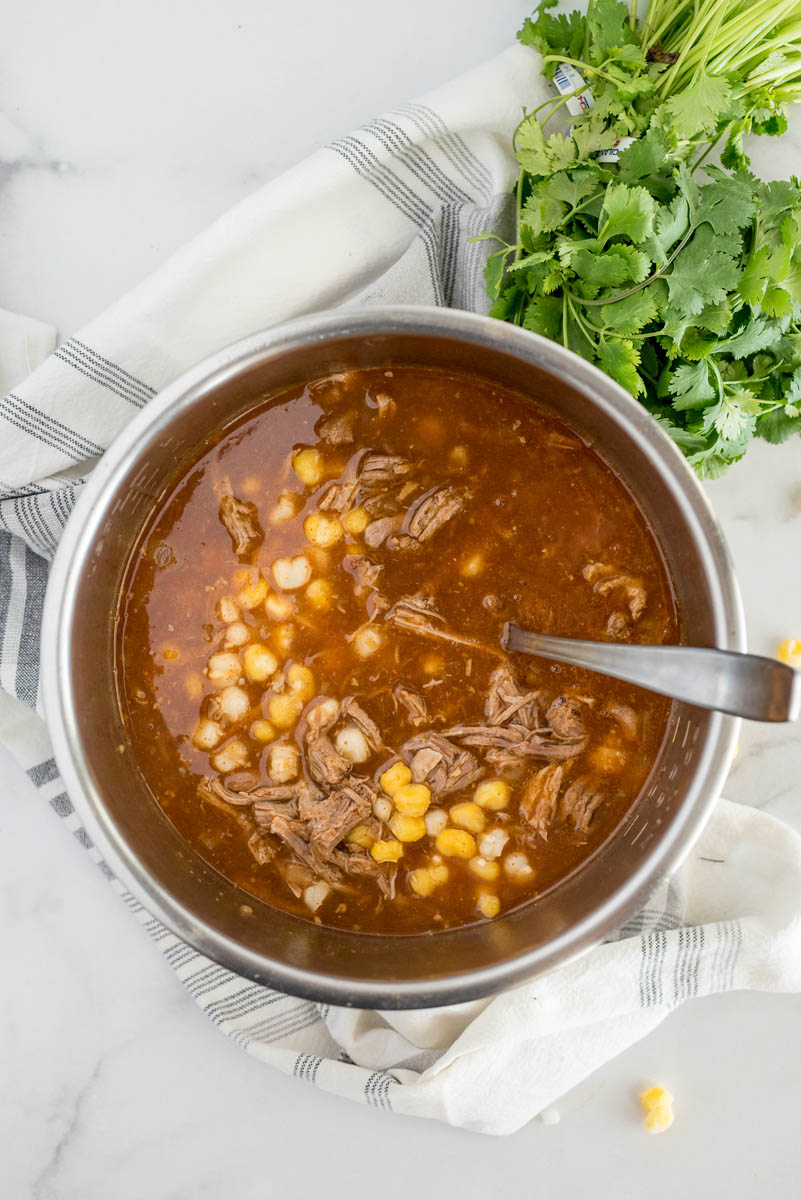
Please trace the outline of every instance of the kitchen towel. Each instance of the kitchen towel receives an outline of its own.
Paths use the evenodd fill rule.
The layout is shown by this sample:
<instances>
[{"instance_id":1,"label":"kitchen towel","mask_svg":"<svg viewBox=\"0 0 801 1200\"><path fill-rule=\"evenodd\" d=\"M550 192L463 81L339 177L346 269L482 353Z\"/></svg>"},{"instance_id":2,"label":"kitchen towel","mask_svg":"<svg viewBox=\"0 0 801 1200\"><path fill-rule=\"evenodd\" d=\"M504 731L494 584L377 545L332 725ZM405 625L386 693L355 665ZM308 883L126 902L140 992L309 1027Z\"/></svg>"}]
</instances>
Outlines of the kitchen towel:
<instances>
[{"instance_id":1,"label":"kitchen towel","mask_svg":"<svg viewBox=\"0 0 801 1200\"><path fill-rule=\"evenodd\" d=\"M2 373L12 388L0 403L0 685L0 735L42 794L105 872L196 1000L218 1027L258 1058L321 1088L392 1112L437 1118L478 1132L512 1133L605 1061L646 1033L689 997L730 989L801 990L801 838L766 814L722 801L682 869L614 938L571 964L494 999L446 1009L396 1014L338 1009L287 997L233 975L178 940L123 890L89 841L59 778L38 709L40 669L39 632L49 561L87 472L130 418L180 372L225 343L286 318L338 304L431 303L486 311L482 272L489 244L468 239L481 231L511 232L510 188L517 173L509 141L524 104L530 108L550 94L534 51L517 46L419 102L406 105L330 145L238 205L126 297L61 345L24 379L33 357L51 348L53 331L7 315L0 322Z\"/></svg>"}]
</instances>

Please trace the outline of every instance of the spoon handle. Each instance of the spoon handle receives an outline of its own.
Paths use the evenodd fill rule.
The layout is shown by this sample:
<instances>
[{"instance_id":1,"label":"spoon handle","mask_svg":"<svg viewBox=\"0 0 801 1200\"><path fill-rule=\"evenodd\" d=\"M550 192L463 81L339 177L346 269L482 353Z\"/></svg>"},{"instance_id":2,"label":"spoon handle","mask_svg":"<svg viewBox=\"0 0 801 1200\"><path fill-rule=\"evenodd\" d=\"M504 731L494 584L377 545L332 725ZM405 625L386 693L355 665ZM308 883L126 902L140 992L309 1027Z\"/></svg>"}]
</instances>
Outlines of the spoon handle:
<instances>
[{"instance_id":1,"label":"spoon handle","mask_svg":"<svg viewBox=\"0 0 801 1200\"><path fill-rule=\"evenodd\" d=\"M686 646L626 644L588 641L542 635L524 630L512 623L506 623L501 640L505 650L526 653L591 669L692 704L757 721L779 722L796 720L801 714L801 675L788 666L772 659L724 650Z\"/></svg>"}]
</instances>

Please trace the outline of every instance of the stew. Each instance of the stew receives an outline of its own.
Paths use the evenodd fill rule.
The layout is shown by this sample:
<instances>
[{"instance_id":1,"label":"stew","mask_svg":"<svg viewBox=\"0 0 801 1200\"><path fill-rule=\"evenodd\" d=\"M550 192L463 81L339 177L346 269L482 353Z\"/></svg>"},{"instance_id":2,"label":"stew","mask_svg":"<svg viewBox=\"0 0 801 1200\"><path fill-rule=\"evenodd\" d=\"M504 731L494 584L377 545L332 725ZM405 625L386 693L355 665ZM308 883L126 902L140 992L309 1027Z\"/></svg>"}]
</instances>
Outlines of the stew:
<instances>
[{"instance_id":1,"label":"stew","mask_svg":"<svg viewBox=\"0 0 801 1200\"><path fill-rule=\"evenodd\" d=\"M492 918L559 884L612 835L646 783L665 735L671 702L621 682L582 670L503 653L499 641L504 620L558 635L650 642L678 641L678 614L660 550L637 504L609 466L571 430L523 395L468 376L427 368L397 367L327 377L268 400L237 424L216 434L163 498L128 565L118 613L119 702L134 757L153 795L192 846L228 878L274 905L325 924L378 932L436 930Z\"/></svg>"}]
</instances>

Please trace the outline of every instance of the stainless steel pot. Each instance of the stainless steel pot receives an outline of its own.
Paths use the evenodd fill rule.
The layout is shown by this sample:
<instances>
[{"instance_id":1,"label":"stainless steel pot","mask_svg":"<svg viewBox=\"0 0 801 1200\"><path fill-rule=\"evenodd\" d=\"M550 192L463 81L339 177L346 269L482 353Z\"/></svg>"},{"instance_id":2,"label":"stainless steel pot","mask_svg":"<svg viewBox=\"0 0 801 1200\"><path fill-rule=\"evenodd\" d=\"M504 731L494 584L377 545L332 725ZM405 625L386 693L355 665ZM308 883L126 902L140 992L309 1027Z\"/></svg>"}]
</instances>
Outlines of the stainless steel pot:
<instances>
[{"instance_id":1,"label":"stainless steel pot","mask_svg":"<svg viewBox=\"0 0 801 1200\"><path fill-rule=\"evenodd\" d=\"M113 643L115 596L135 535L179 465L218 426L244 412L265 395L320 375L357 366L423 364L467 370L523 391L550 407L592 443L630 486L659 537L673 578L688 643L744 650L742 606L721 532L693 474L662 430L637 403L599 370L550 341L491 319L444 309L412 307L331 312L301 319L239 341L193 368L154 398L120 435L93 473L65 530L52 572L43 635L45 706L57 762L77 811L111 868L137 899L179 937L232 970L287 992L329 1003L394 1009L440 1005L496 993L574 957L605 937L635 911L688 851L710 812L730 764L738 721L680 703L675 704L666 745L642 794L621 829L582 869L553 892L492 923L433 935L381 936L334 931L291 916L256 900L226 880L183 841L143 783L131 755L117 751L124 736L115 701Z\"/></svg>"}]
</instances>

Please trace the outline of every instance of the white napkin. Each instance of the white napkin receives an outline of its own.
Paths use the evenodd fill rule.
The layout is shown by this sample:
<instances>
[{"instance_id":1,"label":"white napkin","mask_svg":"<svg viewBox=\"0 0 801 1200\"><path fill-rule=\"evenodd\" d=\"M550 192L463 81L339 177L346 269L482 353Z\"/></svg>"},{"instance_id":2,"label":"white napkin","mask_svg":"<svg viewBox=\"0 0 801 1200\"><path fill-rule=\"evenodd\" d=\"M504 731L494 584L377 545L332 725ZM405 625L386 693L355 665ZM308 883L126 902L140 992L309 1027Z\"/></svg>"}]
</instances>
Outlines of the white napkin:
<instances>
[{"instance_id":1,"label":"white napkin","mask_svg":"<svg viewBox=\"0 0 801 1200\"><path fill-rule=\"evenodd\" d=\"M52 348L52 331L7 316L0 320L0 372L15 389L0 402L0 681L0 735L51 805L109 876L64 792L42 722L33 715L39 692L38 638L48 565L84 475L134 413L177 374L223 344L285 318L340 303L433 303L485 308L481 274L488 243L469 244L469 235L509 225L508 191L517 172L508 144L523 105L531 108L548 94L535 52L517 46L417 103L409 104L325 149L238 205L126 297L66 342L21 382L33 356ZM801 838L771 817L723 801L683 868L615 938L570 965L493 1000L446 1009L395 1015L339 1009L286 997L233 975L180 942L111 879L196 1000L220 1028L260 1059L331 1092L400 1113L431 1117L485 1133L511 1133L601 1064L639 1038L688 997L736 988L801 991Z\"/></svg>"}]
</instances>

